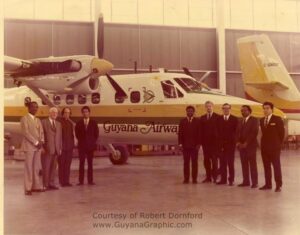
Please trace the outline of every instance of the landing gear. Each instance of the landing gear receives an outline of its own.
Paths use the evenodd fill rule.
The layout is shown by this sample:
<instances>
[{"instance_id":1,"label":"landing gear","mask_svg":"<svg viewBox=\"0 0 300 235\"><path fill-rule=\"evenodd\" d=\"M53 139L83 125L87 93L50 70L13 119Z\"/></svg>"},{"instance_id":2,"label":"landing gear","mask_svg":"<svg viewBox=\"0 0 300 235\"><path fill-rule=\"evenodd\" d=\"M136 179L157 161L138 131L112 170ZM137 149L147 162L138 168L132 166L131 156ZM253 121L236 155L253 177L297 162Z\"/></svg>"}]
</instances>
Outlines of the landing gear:
<instances>
[{"instance_id":1,"label":"landing gear","mask_svg":"<svg viewBox=\"0 0 300 235\"><path fill-rule=\"evenodd\" d=\"M114 146L110 144L109 143L108 147L110 151L110 153L109 157L111 162L115 165L119 165L126 164L129 156L129 152L127 148L127 146L123 145L116 145Z\"/></svg>"}]
</instances>

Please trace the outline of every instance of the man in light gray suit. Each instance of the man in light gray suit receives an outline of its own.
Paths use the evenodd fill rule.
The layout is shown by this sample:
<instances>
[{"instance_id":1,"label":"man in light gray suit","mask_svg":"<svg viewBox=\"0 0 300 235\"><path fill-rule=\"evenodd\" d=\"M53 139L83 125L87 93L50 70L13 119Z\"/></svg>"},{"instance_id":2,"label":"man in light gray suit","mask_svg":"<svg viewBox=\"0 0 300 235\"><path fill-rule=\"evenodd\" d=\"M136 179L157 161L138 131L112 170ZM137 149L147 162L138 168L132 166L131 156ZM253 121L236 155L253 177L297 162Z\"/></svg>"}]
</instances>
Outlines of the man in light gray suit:
<instances>
[{"instance_id":1,"label":"man in light gray suit","mask_svg":"<svg viewBox=\"0 0 300 235\"><path fill-rule=\"evenodd\" d=\"M55 184L56 178L56 174L57 158L61 155L62 145L62 132L61 123L56 120L58 113L58 109L55 107L51 107L49 110L49 117L43 120L42 121L43 128L45 137L45 142L44 147L45 153L42 157L43 179L44 187L48 190L54 190L59 188Z\"/></svg>"},{"instance_id":2,"label":"man in light gray suit","mask_svg":"<svg viewBox=\"0 0 300 235\"><path fill-rule=\"evenodd\" d=\"M24 182L25 195L32 195L32 192L43 192L42 185L41 187L39 176L39 172L41 164L41 152L42 146L44 142L44 137L43 128L40 119L36 118L35 115L38 110L38 104L35 102L31 102L27 104L28 110L28 114L21 118L20 122L23 138L21 146L21 151L25 153Z\"/></svg>"}]
</instances>

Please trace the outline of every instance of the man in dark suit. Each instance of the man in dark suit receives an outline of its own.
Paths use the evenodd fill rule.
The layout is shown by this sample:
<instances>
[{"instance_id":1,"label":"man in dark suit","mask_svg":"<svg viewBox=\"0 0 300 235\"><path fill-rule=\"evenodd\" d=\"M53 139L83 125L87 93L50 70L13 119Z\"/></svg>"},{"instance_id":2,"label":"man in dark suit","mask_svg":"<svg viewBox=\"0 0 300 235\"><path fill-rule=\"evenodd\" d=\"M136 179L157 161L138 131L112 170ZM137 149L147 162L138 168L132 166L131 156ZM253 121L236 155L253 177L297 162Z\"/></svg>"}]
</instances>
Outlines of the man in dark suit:
<instances>
[{"instance_id":1,"label":"man in dark suit","mask_svg":"<svg viewBox=\"0 0 300 235\"><path fill-rule=\"evenodd\" d=\"M90 119L90 109L88 106L84 106L81 110L83 117L84 118L78 121L75 127L75 134L78 141L78 146L80 163L79 170L79 181L78 185L84 185L84 171L85 159L87 159L88 165L88 185L94 185L93 176L93 155L96 148L96 143L99 136L99 130L96 121Z\"/></svg>"},{"instance_id":2,"label":"man in dark suit","mask_svg":"<svg viewBox=\"0 0 300 235\"><path fill-rule=\"evenodd\" d=\"M230 114L231 109L231 105L227 103L222 105L223 115L219 119L218 125L219 135L220 148L221 152L220 155L221 180L216 184L220 185L223 184L227 184L227 166L229 171L229 176L228 180L231 187L234 181L234 157L236 142L236 133L238 121L237 117Z\"/></svg>"},{"instance_id":3,"label":"man in dark suit","mask_svg":"<svg viewBox=\"0 0 300 235\"><path fill-rule=\"evenodd\" d=\"M62 153L59 159L58 163L59 169L58 167L59 173L59 181L62 187L64 187L73 186L70 182L70 170L73 156L74 140L74 128L75 124L70 118L71 113L71 109L67 107L64 107L61 113L62 115L61 121L62 131Z\"/></svg>"},{"instance_id":4,"label":"man in dark suit","mask_svg":"<svg viewBox=\"0 0 300 235\"><path fill-rule=\"evenodd\" d=\"M201 182L208 183L212 181L216 182L218 172L218 155L217 157L218 151L218 128L217 123L220 117L219 115L213 112L213 103L210 101L206 101L205 104L206 113L200 117L200 121L202 145L204 157L204 165L206 172L206 178Z\"/></svg>"},{"instance_id":5,"label":"man in dark suit","mask_svg":"<svg viewBox=\"0 0 300 235\"><path fill-rule=\"evenodd\" d=\"M271 102L265 102L263 105L264 116L266 116L260 120L260 126L262 131L261 144L261 153L264 167L265 177L265 185L259 189L264 190L272 189L272 177L271 164L273 165L276 187L275 192L280 192L282 185L282 178L281 171L280 156L281 148L284 138L284 125L283 121L280 117L273 114L273 110L274 106Z\"/></svg>"},{"instance_id":6,"label":"man in dark suit","mask_svg":"<svg viewBox=\"0 0 300 235\"><path fill-rule=\"evenodd\" d=\"M192 175L193 183L195 184L197 183L198 169L198 153L200 144L200 140L199 121L194 117L195 109L193 106L188 106L186 109L186 113L187 117L181 120L179 126L178 141L179 147L183 150L184 166L184 179L183 183L188 185L190 176L190 161L192 164Z\"/></svg>"},{"instance_id":7,"label":"man in dark suit","mask_svg":"<svg viewBox=\"0 0 300 235\"><path fill-rule=\"evenodd\" d=\"M258 124L258 120L251 116L252 111L251 107L247 105L243 105L241 109L241 113L243 117L240 121L238 126L237 133L237 148L239 149L242 168L243 178L243 182L237 186L241 187L250 186L249 171L250 169L251 180L252 184L251 188L257 188L258 180L257 165L256 158L257 144Z\"/></svg>"}]
</instances>

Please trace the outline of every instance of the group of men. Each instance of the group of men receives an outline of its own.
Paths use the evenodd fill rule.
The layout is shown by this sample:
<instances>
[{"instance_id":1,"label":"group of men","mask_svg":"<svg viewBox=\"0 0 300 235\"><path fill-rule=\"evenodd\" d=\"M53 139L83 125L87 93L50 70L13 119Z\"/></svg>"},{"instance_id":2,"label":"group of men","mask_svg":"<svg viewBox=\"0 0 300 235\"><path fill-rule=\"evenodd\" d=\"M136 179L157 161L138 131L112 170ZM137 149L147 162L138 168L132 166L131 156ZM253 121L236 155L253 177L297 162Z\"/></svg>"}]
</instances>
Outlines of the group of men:
<instances>
[{"instance_id":1,"label":"group of men","mask_svg":"<svg viewBox=\"0 0 300 235\"><path fill-rule=\"evenodd\" d=\"M204 161L206 176L202 183L214 182L218 185L228 184L232 186L235 178L234 161L236 147L240 153L243 176L243 182L237 186L244 187L258 188L258 179L256 155L258 145L257 140L259 125L262 131L261 144L261 152L265 175L265 185L259 189L263 190L272 189L272 173L271 166L273 166L277 192L281 192L282 182L280 159L281 146L284 138L284 126L281 118L273 114L273 104L269 102L263 103L264 118L260 118L260 124L255 117L251 116L251 107L245 104L241 108L242 120L240 120L230 113L232 105L225 103L222 107L223 115L216 114L213 110L214 104L209 100L205 104L206 113L199 118L195 118L195 109L192 105L186 108L187 117L181 120L179 126L178 143L183 152L184 160L184 184L189 183L190 173L190 162L192 166L192 177L193 183L197 183L198 171L198 152L201 145L203 149ZM70 169L72 161L75 135L78 141L79 163L79 181L77 185L84 185L84 173L85 159L87 159L88 167L87 181L89 185L94 185L93 174L93 154L96 148L96 144L99 134L99 130L96 122L90 118L90 109L87 105L81 108L82 117L76 124L70 119L71 109L67 107L62 110L60 121L58 118L58 109L54 107L49 108L49 117L41 120L35 116L38 110L38 102L31 102L27 104L28 114L21 118L21 126L23 137L21 151L25 153L24 183L25 195L32 195L32 192L43 192L49 190L57 190L56 170L58 162L59 184L63 187L73 186L69 183L70 175ZM42 169L42 184L39 180L40 169ZM220 181L217 180L220 175Z\"/></svg>"},{"instance_id":2,"label":"group of men","mask_svg":"<svg viewBox=\"0 0 300 235\"><path fill-rule=\"evenodd\" d=\"M88 165L88 185L94 185L93 176L93 153L96 148L96 144L99 134L97 123L90 118L90 107L84 106L81 110L83 117L76 124L70 119L71 109L66 107L62 111L60 120L58 120L58 109L54 107L49 108L49 117L42 120L36 117L38 106L37 102L31 102L27 104L28 110L28 114L21 118L21 128L23 136L23 140L21 146L21 151L25 153L24 184L25 195L32 195L32 192L44 192L50 190L55 190L59 189L57 183L57 176L56 171L58 162L58 167L59 183L61 187L65 187L72 186L69 181L70 177L70 169L73 155L74 141L74 132L78 141L79 159L79 180L78 185L84 185L84 171L85 159L87 159ZM40 171L42 174L42 182L40 182Z\"/></svg>"},{"instance_id":3,"label":"group of men","mask_svg":"<svg viewBox=\"0 0 300 235\"><path fill-rule=\"evenodd\" d=\"M223 104L222 109L223 115L216 114L213 110L214 105L210 100L205 103L206 113L199 118L194 117L195 109L192 105L186 108L186 113L187 117L181 120L179 125L178 142L180 148L182 149L184 161L184 184L188 184L190 176L190 163L192 166L192 183L197 184L198 168L198 152L201 145L203 150L204 160L204 165L206 172L206 178L201 182L206 183L214 182L218 185L228 184L233 187L235 175L234 163L236 147L239 150L243 176L243 182L237 186L243 187L250 186L253 188L258 188L258 174L257 169L256 154L258 146L257 137L260 125L262 134L260 147L265 176L265 185L258 189L263 190L272 189L272 173L271 166L273 166L276 185L275 192L280 192L282 185L282 179L280 159L281 146L284 139L284 126L283 121L280 117L273 114L274 105L270 102L266 102L262 105L264 116L258 121L255 117L251 116L252 110L250 106L244 104L241 108L242 120L231 114L231 105L227 103ZM217 180L220 175L220 181Z\"/></svg>"}]
</instances>

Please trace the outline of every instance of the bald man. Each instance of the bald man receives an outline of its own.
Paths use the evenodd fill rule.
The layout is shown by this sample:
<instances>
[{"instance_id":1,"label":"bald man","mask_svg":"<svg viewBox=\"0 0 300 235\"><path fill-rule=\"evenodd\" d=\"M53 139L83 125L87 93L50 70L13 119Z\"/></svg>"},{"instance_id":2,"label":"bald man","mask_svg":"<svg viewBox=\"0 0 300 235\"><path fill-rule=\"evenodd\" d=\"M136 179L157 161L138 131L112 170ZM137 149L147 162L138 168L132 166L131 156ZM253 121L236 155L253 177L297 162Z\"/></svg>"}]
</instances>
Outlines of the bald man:
<instances>
[{"instance_id":1,"label":"bald man","mask_svg":"<svg viewBox=\"0 0 300 235\"><path fill-rule=\"evenodd\" d=\"M60 122L56 121L58 114L58 110L55 106L49 109L49 117L43 120L42 121L43 128L45 137L45 142L44 147L45 153L42 157L43 179L44 186L46 190L54 190L59 188L56 185L56 172L57 158L61 155L62 147L62 130Z\"/></svg>"}]
</instances>

